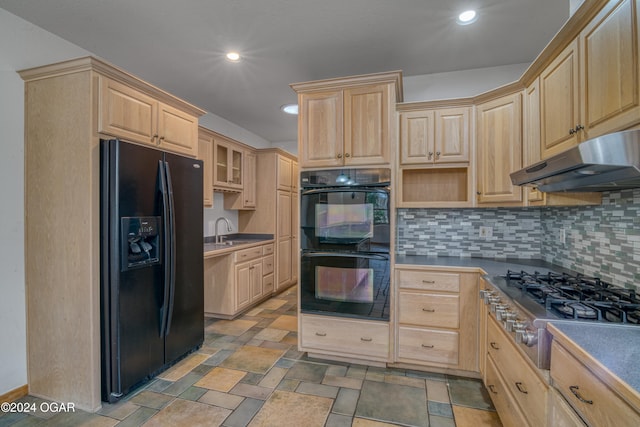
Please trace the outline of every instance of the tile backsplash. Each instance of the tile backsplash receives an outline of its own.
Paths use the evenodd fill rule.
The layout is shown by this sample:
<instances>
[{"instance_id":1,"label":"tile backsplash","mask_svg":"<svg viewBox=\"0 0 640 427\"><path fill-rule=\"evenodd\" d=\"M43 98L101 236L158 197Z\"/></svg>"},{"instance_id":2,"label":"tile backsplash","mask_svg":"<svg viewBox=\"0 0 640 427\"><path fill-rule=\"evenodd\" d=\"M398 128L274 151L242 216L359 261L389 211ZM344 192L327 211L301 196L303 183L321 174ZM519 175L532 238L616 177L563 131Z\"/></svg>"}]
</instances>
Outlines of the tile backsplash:
<instances>
[{"instance_id":1,"label":"tile backsplash","mask_svg":"<svg viewBox=\"0 0 640 427\"><path fill-rule=\"evenodd\" d=\"M397 253L404 255L420 255L501 258L540 258L541 235L542 231L539 209L397 209ZM491 237L480 237L480 227L491 227Z\"/></svg>"},{"instance_id":2,"label":"tile backsplash","mask_svg":"<svg viewBox=\"0 0 640 427\"><path fill-rule=\"evenodd\" d=\"M584 274L600 276L604 280L620 286L640 288L640 189L603 193L603 205L572 207L470 209L397 209L397 254L441 256L499 258L533 258L542 259ZM491 227L492 237L480 237L480 227ZM565 242L560 241L564 232Z\"/></svg>"}]
</instances>

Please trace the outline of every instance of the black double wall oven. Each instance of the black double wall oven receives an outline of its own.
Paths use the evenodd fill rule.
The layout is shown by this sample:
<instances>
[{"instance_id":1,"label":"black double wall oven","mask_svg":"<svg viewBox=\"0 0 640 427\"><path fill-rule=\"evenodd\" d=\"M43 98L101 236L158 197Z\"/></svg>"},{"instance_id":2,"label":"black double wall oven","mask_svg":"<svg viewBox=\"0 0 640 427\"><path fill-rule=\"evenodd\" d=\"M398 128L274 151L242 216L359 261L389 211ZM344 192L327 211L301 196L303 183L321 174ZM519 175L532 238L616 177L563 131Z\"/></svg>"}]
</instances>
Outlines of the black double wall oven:
<instances>
[{"instance_id":1,"label":"black double wall oven","mask_svg":"<svg viewBox=\"0 0 640 427\"><path fill-rule=\"evenodd\" d=\"M301 264L300 277L300 306L303 313L318 314L389 321L390 264L390 169L333 169L316 171L305 171L301 172L300 223Z\"/></svg>"}]
</instances>

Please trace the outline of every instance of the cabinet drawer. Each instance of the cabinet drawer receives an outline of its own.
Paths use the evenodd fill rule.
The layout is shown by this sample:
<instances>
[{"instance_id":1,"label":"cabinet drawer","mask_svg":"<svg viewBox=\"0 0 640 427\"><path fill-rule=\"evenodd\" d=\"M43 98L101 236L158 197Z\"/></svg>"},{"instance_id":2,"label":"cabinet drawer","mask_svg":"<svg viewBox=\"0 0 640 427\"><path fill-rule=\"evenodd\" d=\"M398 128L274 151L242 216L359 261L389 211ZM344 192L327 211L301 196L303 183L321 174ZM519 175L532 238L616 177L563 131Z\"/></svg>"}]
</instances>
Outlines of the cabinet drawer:
<instances>
[{"instance_id":1,"label":"cabinet drawer","mask_svg":"<svg viewBox=\"0 0 640 427\"><path fill-rule=\"evenodd\" d=\"M274 274L269 274L264 276L262 280L263 288L263 294L266 295L272 293L274 289Z\"/></svg>"},{"instance_id":2,"label":"cabinet drawer","mask_svg":"<svg viewBox=\"0 0 640 427\"><path fill-rule=\"evenodd\" d=\"M532 426L545 425L548 386L537 374L517 349L511 337L505 334L493 318L489 318L487 328L488 352L502 376L506 386L514 397L523 413Z\"/></svg>"},{"instance_id":3,"label":"cabinet drawer","mask_svg":"<svg viewBox=\"0 0 640 427\"><path fill-rule=\"evenodd\" d=\"M261 257L262 255L262 246L257 246L259 247L255 247L236 251L235 254L235 262L237 263L242 262L256 258Z\"/></svg>"},{"instance_id":4,"label":"cabinet drawer","mask_svg":"<svg viewBox=\"0 0 640 427\"><path fill-rule=\"evenodd\" d=\"M262 246L262 255L264 256L274 254L274 244L270 244Z\"/></svg>"},{"instance_id":5,"label":"cabinet drawer","mask_svg":"<svg viewBox=\"0 0 640 427\"><path fill-rule=\"evenodd\" d=\"M459 292L460 286L460 275L453 273L442 273L417 270L407 270L397 269L397 283L400 288L424 290L430 290L454 292Z\"/></svg>"},{"instance_id":6,"label":"cabinet drawer","mask_svg":"<svg viewBox=\"0 0 640 427\"><path fill-rule=\"evenodd\" d=\"M486 368L485 385L502 423L506 427L520 427L529 425L507 389L502 379L497 372L498 371L492 359L487 357Z\"/></svg>"},{"instance_id":7,"label":"cabinet drawer","mask_svg":"<svg viewBox=\"0 0 640 427\"><path fill-rule=\"evenodd\" d=\"M302 331L301 344L305 351L316 349L322 351L326 351L365 356L372 358L388 360L389 350L389 325L381 322L339 319L328 316L316 316L302 315L301 324Z\"/></svg>"},{"instance_id":8,"label":"cabinet drawer","mask_svg":"<svg viewBox=\"0 0 640 427\"><path fill-rule=\"evenodd\" d=\"M635 426L640 425L640 415L635 411L601 381L587 368L558 343L554 341L552 345L551 362L551 367L550 371L554 384L567 399L572 407L580 414L589 425L598 426Z\"/></svg>"},{"instance_id":9,"label":"cabinet drawer","mask_svg":"<svg viewBox=\"0 0 640 427\"><path fill-rule=\"evenodd\" d=\"M404 292L400 292L399 299L399 322L403 324L409 324L423 326L442 327L456 329L459 327L459 295L430 294L420 294Z\"/></svg>"},{"instance_id":10,"label":"cabinet drawer","mask_svg":"<svg viewBox=\"0 0 640 427\"><path fill-rule=\"evenodd\" d=\"M459 336L458 332L450 331L441 331L417 328L403 327L399 327L399 343L398 356L402 359L451 365L458 365Z\"/></svg>"},{"instance_id":11,"label":"cabinet drawer","mask_svg":"<svg viewBox=\"0 0 640 427\"><path fill-rule=\"evenodd\" d=\"M270 256L264 257L262 262L263 266L262 271L263 275L267 275L274 272L274 257L275 256L271 255Z\"/></svg>"}]
</instances>

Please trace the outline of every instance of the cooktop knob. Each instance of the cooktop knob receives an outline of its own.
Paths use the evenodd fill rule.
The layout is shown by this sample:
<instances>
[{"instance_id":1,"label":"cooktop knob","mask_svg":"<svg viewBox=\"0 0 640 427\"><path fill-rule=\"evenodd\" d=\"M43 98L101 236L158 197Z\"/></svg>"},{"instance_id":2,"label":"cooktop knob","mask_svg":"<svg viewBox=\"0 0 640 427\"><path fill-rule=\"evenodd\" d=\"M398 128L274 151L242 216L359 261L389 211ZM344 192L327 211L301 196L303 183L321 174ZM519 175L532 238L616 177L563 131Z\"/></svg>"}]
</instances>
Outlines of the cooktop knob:
<instances>
[{"instance_id":1,"label":"cooktop knob","mask_svg":"<svg viewBox=\"0 0 640 427\"><path fill-rule=\"evenodd\" d=\"M529 347L532 347L537 344L537 336L532 332L525 329L516 329L516 341L525 345Z\"/></svg>"}]
</instances>

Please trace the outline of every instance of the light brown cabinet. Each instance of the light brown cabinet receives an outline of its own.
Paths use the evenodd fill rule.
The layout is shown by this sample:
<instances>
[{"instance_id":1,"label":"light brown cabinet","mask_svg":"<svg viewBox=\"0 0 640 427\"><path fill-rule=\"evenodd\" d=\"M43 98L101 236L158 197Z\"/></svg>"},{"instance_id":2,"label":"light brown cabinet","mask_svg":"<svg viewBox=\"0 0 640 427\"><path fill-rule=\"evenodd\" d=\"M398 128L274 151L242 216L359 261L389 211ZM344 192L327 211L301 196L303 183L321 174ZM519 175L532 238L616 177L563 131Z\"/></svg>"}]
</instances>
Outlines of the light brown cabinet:
<instances>
[{"instance_id":1,"label":"light brown cabinet","mask_svg":"<svg viewBox=\"0 0 640 427\"><path fill-rule=\"evenodd\" d=\"M243 177L243 183L242 206L243 209L255 209L256 205L256 194L257 180L258 178L256 174L257 160L257 156L254 151L246 150L244 152Z\"/></svg>"},{"instance_id":2,"label":"light brown cabinet","mask_svg":"<svg viewBox=\"0 0 640 427\"><path fill-rule=\"evenodd\" d=\"M397 362L453 369L464 371L478 372L478 273L445 271L419 266L396 265L395 281L398 287L396 302L397 323Z\"/></svg>"},{"instance_id":3,"label":"light brown cabinet","mask_svg":"<svg viewBox=\"0 0 640 427\"><path fill-rule=\"evenodd\" d=\"M221 136L214 137L215 142L214 153L214 187L222 191L242 191L243 187L243 159L244 155L243 148L226 138Z\"/></svg>"},{"instance_id":4,"label":"light brown cabinet","mask_svg":"<svg viewBox=\"0 0 640 427\"><path fill-rule=\"evenodd\" d=\"M235 317L271 295L273 290L273 243L267 243L205 259L204 270L204 309L207 316L230 319Z\"/></svg>"},{"instance_id":5,"label":"light brown cabinet","mask_svg":"<svg viewBox=\"0 0 640 427\"><path fill-rule=\"evenodd\" d=\"M299 314L300 320L299 347L300 351L307 351L311 355L317 354L326 357L335 357L351 359L384 362L388 361L390 348L389 341L389 325L385 322L381 322L339 318L328 316L323 316L303 314Z\"/></svg>"},{"instance_id":6,"label":"light brown cabinet","mask_svg":"<svg viewBox=\"0 0 640 427\"><path fill-rule=\"evenodd\" d=\"M391 159L391 149L395 141L394 105L401 97L400 83L401 73L394 72L294 84L290 86L298 93L298 102L300 106L299 123L299 147L300 165L304 168L351 166L358 165L380 165L389 164Z\"/></svg>"},{"instance_id":7,"label":"light brown cabinet","mask_svg":"<svg viewBox=\"0 0 640 427\"><path fill-rule=\"evenodd\" d=\"M74 402L77 408L93 413L100 408L100 337L100 221L100 138L114 137L140 144L158 146L152 139L157 129L158 105L170 106L186 117L187 125L164 135L167 140L181 143L165 149L195 157L198 143L197 118L203 111L96 58L86 57L22 71L20 75L25 82L25 224L25 254L26 316L27 362L30 393L59 402ZM186 128L185 139L175 137Z\"/></svg>"},{"instance_id":8,"label":"light brown cabinet","mask_svg":"<svg viewBox=\"0 0 640 427\"><path fill-rule=\"evenodd\" d=\"M629 128L640 121L640 45L638 38L640 16L638 0L612 0L583 28L579 35L550 63L540 75L541 108L541 155L543 159L566 150L582 141L608 133Z\"/></svg>"},{"instance_id":9,"label":"light brown cabinet","mask_svg":"<svg viewBox=\"0 0 640 427\"><path fill-rule=\"evenodd\" d=\"M117 137L127 141L135 142L179 154L196 157L198 148L197 142L198 136L198 117L189 113L159 101L153 97L131 86L106 77L100 76L100 84L98 126L98 132Z\"/></svg>"},{"instance_id":10,"label":"light brown cabinet","mask_svg":"<svg viewBox=\"0 0 640 427\"><path fill-rule=\"evenodd\" d=\"M203 203L204 207L213 207L213 149L214 145L213 138L200 130L199 134L198 145L198 159L203 161Z\"/></svg>"},{"instance_id":11,"label":"light brown cabinet","mask_svg":"<svg viewBox=\"0 0 640 427\"><path fill-rule=\"evenodd\" d=\"M586 425L583 421L565 400L560 393L553 388L549 388L549 398L548 425L550 427L586 427Z\"/></svg>"},{"instance_id":12,"label":"light brown cabinet","mask_svg":"<svg viewBox=\"0 0 640 427\"><path fill-rule=\"evenodd\" d=\"M479 205L489 204L508 205L522 205L522 188L511 184L510 173L522 168L522 137L521 128L522 118L521 93L519 92L485 102L477 106L477 201Z\"/></svg>"}]
</instances>

